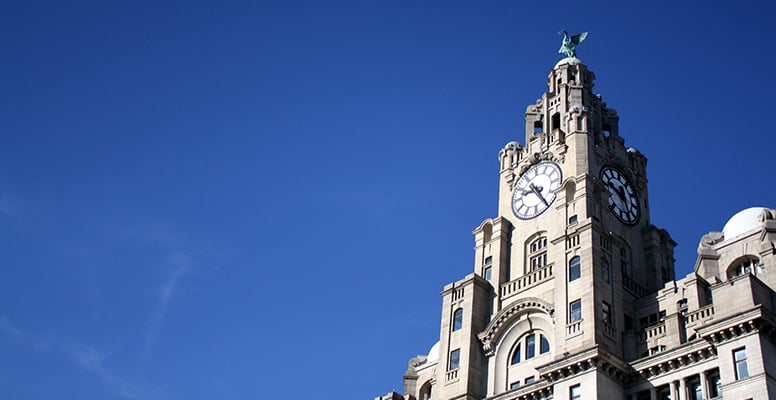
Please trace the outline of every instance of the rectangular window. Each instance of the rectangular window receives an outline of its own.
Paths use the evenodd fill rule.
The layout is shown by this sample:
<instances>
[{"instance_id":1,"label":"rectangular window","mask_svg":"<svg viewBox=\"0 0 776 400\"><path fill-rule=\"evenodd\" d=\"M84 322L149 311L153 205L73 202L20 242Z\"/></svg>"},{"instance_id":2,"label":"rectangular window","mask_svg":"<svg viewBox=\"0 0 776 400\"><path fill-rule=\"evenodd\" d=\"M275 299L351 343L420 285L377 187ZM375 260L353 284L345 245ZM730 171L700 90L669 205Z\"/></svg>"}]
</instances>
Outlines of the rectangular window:
<instances>
[{"instance_id":1,"label":"rectangular window","mask_svg":"<svg viewBox=\"0 0 776 400\"><path fill-rule=\"evenodd\" d=\"M572 323L582 320L581 300L577 300L569 303L569 322Z\"/></svg>"},{"instance_id":2,"label":"rectangular window","mask_svg":"<svg viewBox=\"0 0 776 400\"><path fill-rule=\"evenodd\" d=\"M709 383L709 397L713 398L720 397L722 393L721 390L721 381L719 371L717 368L708 374L707 379Z\"/></svg>"},{"instance_id":3,"label":"rectangular window","mask_svg":"<svg viewBox=\"0 0 776 400\"><path fill-rule=\"evenodd\" d=\"M580 384L576 384L578 385L574 385L569 388L569 399L572 400L581 400L581 393L582 393Z\"/></svg>"},{"instance_id":4,"label":"rectangular window","mask_svg":"<svg viewBox=\"0 0 776 400\"><path fill-rule=\"evenodd\" d=\"M544 253L531 257L530 262L531 272L539 269L543 267L547 264L547 253Z\"/></svg>"},{"instance_id":5,"label":"rectangular window","mask_svg":"<svg viewBox=\"0 0 776 400\"><path fill-rule=\"evenodd\" d=\"M736 380L746 379L749 375L747 361L746 350L745 348L741 348L733 351L734 360L736 376Z\"/></svg>"},{"instance_id":6,"label":"rectangular window","mask_svg":"<svg viewBox=\"0 0 776 400\"><path fill-rule=\"evenodd\" d=\"M534 358L535 354L535 334L531 334L526 337L526 359Z\"/></svg>"},{"instance_id":7,"label":"rectangular window","mask_svg":"<svg viewBox=\"0 0 776 400\"><path fill-rule=\"evenodd\" d=\"M492 275L492 267L488 266L490 267L486 267L484 270L483 276L485 280L490 280Z\"/></svg>"},{"instance_id":8,"label":"rectangular window","mask_svg":"<svg viewBox=\"0 0 776 400\"><path fill-rule=\"evenodd\" d=\"M693 397L694 400L703 400L702 391L700 381L692 381L690 384L690 392Z\"/></svg>"},{"instance_id":9,"label":"rectangular window","mask_svg":"<svg viewBox=\"0 0 776 400\"><path fill-rule=\"evenodd\" d=\"M457 350L453 350L450 354L449 365L448 371L458 369L460 365L460 349L455 349Z\"/></svg>"},{"instance_id":10,"label":"rectangular window","mask_svg":"<svg viewBox=\"0 0 776 400\"><path fill-rule=\"evenodd\" d=\"M687 315L688 313L688 301L686 298L680 300L677 305L678 310L681 315Z\"/></svg>"},{"instance_id":11,"label":"rectangular window","mask_svg":"<svg viewBox=\"0 0 776 400\"><path fill-rule=\"evenodd\" d=\"M579 256L575 256L570 260L569 265L569 281L573 281L580 278L581 274L581 262Z\"/></svg>"},{"instance_id":12,"label":"rectangular window","mask_svg":"<svg viewBox=\"0 0 776 400\"><path fill-rule=\"evenodd\" d=\"M607 323L611 325L612 323L611 312L611 308L609 304L605 302L602 302L602 320Z\"/></svg>"},{"instance_id":13,"label":"rectangular window","mask_svg":"<svg viewBox=\"0 0 776 400\"><path fill-rule=\"evenodd\" d=\"M534 382L536 377L532 376L525 379L525 384L527 385Z\"/></svg>"},{"instance_id":14,"label":"rectangular window","mask_svg":"<svg viewBox=\"0 0 776 400\"><path fill-rule=\"evenodd\" d=\"M632 317L626 314L627 315L624 315L625 330L629 330L633 329L633 321Z\"/></svg>"},{"instance_id":15,"label":"rectangular window","mask_svg":"<svg viewBox=\"0 0 776 400\"><path fill-rule=\"evenodd\" d=\"M510 384L510 390L519 388L520 386L520 382L518 381Z\"/></svg>"},{"instance_id":16,"label":"rectangular window","mask_svg":"<svg viewBox=\"0 0 776 400\"><path fill-rule=\"evenodd\" d=\"M577 215L574 215L569 218L569 222L568 223L569 225L574 224L578 222L578 218Z\"/></svg>"},{"instance_id":17,"label":"rectangular window","mask_svg":"<svg viewBox=\"0 0 776 400\"><path fill-rule=\"evenodd\" d=\"M601 269L601 279L605 282L609 283L610 281L610 270L608 261L604 260L602 260Z\"/></svg>"}]
</instances>

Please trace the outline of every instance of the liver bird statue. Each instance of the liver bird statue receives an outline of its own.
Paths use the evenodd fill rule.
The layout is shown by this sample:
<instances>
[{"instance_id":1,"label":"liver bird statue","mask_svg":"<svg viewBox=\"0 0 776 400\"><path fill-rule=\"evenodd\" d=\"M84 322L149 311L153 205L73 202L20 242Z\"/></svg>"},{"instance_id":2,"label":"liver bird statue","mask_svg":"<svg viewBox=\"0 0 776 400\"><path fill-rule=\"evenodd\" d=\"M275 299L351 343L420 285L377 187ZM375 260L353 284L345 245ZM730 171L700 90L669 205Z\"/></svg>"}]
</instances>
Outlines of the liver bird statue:
<instances>
[{"instance_id":1,"label":"liver bird statue","mask_svg":"<svg viewBox=\"0 0 776 400\"><path fill-rule=\"evenodd\" d=\"M568 57L576 57L576 47L583 41L584 41L588 34L588 32L584 32L576 35L569 36L565 30L561 30L558 34L563 34L563 38L562 45L558 52L564 54Z\"/></svg>"}]
</instances>

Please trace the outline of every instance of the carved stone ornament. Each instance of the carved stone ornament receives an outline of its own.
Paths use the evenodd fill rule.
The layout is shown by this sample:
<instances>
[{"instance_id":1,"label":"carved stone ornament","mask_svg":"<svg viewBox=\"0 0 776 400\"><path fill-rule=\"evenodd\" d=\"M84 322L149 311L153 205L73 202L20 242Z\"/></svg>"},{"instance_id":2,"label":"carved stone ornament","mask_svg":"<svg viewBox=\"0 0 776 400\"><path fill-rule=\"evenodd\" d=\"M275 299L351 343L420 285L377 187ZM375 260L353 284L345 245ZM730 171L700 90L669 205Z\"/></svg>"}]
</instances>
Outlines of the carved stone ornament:
<instances>
[{"instance_id":1,"label":"carved stone ornament","mask_svg":"<svg viewBox=\"0 0 776 400\"><path fill-rule=\"evenodd\" d=\"M722 232L710 232L702 236L700 243L700 247L709 247L721 241L724 236Z\"/></svg>"}]
</instances>

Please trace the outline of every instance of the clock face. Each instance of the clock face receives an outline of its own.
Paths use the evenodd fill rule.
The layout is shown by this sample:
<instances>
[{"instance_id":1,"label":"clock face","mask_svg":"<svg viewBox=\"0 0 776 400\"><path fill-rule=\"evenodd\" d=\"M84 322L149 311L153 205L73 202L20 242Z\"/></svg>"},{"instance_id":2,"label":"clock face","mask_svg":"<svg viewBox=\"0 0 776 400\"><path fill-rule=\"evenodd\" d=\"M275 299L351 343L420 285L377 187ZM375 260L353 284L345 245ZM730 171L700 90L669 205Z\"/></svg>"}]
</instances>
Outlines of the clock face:
<instances>
[{"instance_id":1,"label":"clock face","mask_svg":"<svg viewBox=\"0 0 776 400\"><path fill-rule=\"evenodd\" d=\"M640 215L640 209L638 197L631 183L623 173L613 167L607 166L601 169L600 176L601 180L609 194L608 203L609 208L614 215L624 223L630 225L634 225L638 222Z\"/></svg>"},{"instance_id":2,"label":"clock face","mask_svg":"<svg viewBox=\"0 0 776 400\"><path fill-rule=\"evenodd\" d=\"M518 180L513 194L512 203L512 207L513 211L518 218L526 220L536 217L548 208L556 198L555 190L560 187L562 176L560 168L555 164L551 162L540 162L527 170Z\"/></svg>"}]
</instances>

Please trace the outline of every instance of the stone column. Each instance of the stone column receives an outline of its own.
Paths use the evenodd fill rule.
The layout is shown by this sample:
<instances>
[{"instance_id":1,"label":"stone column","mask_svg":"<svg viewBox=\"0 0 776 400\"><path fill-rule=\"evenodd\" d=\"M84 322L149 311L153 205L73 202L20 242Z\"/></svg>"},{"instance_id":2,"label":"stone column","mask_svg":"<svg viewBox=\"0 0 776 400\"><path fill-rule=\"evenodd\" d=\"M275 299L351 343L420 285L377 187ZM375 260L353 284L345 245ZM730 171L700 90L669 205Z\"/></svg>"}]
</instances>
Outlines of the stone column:
<instances>
[{"instance_id":1,"label":"stone column","mask_svg":"<svg viewBox=\"0 0 776 400\"><path fill-rule=\"evenodd\" d=\"M687 392L685 380L683 378L679 380L679 395L678 399L681 400L687 400Z\"/></svg>"},{"instance_id":2,"label":"stone column","mask_svg":"<svg viewBox=\"0 0 776 400\"><path fill-rule=\"evenodd\" d=\"M678 400L679 398L678 391L679 393L678 382L679 381L674 381L670 382L670 396L671 400Z\"/></svg>"},{"instance_id":3,"label":"stone column","mask_svg":"<svg viewBox=\"0 0 776 400\"><path fill-rule=\"evenodd\" d=\"M650 398L650 400L657 400L657 389L653 386L649 388Z\"/></svg>"},{"instance_id":4,"label":"stone column","mask_svg":"<svg viewBox=\"0 0 776 400\"><path fill-rule=\"evenodd\" d=\"M705 372L702 372L699 374L700 378L700 383L702 394L702 398L705 400L709 399L707 384L707 380Z\"/></svg>"}]
</instances>

